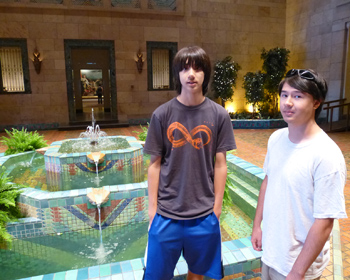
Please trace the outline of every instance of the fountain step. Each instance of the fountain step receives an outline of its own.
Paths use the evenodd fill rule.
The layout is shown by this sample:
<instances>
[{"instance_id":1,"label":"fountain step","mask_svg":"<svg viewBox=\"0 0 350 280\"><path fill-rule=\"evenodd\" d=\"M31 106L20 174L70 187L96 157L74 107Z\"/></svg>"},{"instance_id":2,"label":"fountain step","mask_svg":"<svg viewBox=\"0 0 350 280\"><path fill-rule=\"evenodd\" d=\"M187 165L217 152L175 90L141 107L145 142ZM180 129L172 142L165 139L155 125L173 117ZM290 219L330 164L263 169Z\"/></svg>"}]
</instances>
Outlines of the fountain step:
<instances>
[{"instance_id":1,"label":"fountain step","mask_svg":"<svg viewBox=\"0 0 350 280\"><path fill-rule=\"evenodd\" d=\"M59 131L68 130L85 130L87 126L91 124L91 122L71 122L68 124L59 125L58 129ZM125 127L129 127L129 123L127 122L119 122L115 120L111 121L99 121L99 124L100 128L110 128Z\"/></svg>"}]
</instances>

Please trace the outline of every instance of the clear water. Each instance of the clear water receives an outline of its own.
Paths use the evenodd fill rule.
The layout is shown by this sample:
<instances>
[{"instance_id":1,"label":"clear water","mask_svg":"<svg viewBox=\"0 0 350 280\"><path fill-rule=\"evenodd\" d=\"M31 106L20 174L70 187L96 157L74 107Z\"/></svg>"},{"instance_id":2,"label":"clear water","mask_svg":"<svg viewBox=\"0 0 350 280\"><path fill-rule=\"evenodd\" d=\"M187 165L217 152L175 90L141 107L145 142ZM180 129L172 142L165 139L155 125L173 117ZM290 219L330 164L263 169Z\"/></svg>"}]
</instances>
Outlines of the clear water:
<instances>
[{"instance_id":1,"label":"clear water","mask_svg":"<svg viewBox=\"0 0 350 280\"><path fill-rule=\"evenodd\" d=\"M104 171L100 172L98 178L95 172L85 172L81 175L75 175L68 178L61 178L61 180L53 185L47 183L44 156L40 154L36 153L33 160L31 154L26 157L26 159L15 163L12 163L7 170L12 178L13 182L25 185L37 189L53 191L59 191L75 189L83 189L91 187L100 187L110 185L125 184L139 182L146 180L147 169L149 164L149 156L144 154L144 169L140 177L136 178L133 175L132 166L125 166L121 172Z\"/></svg>"},{"instance_id":2,"label":"clear water","mask_svg":"<svg viewBox=\"0 0 350 280\"><path fill-rule=\"evenodd\" d=\"M126 139L122 138L100 138L97 144L92 145L90 139L84 139L72 140L64 141L61 146L59 150L59 153L72 153L93 152L115 150L129 148L130 146L129 142Z\"/></svg>"},{"instance_id":3,"label":"clear water","mask_svg":"<svg viewBox=\"0 0 350 280\"><path fill-rule=\"evenodd\" d=\"M144 257L144 254L147 242L147 235L148 223L131 224L122 228L112 227L108 227L102 230L102 234L103 246L101 246L99 230L94 229L76 232L66 233L59 235L54 235L20 239L14 240L13 245L11 250L0 250L0 279L10 280L38 275L46 274L102 264L127 260ZM226 241L251 236L252 220L234 205L233 207L223 213L220 220L222 236L222 241Z\"/></svg>"},{"instance_id":4,"label":"clear water","mask_svg":"<svg viewBox=\"0 0 350 280\"><path fill-rule=\"evenodd\" d=\"M103 245L101 245L100 238L100 231L94 229L75 232L29 238L19 239L14 240L11 250L6 250L0 249L0 279L12 280L22 278L39 275L98 265L108 263L128 260L143 257L147 241L147 234L148 222L143 223L131 224L121 228L113 227L108 227L102 231L102 235Z\"/></svg>"}]
</instances>

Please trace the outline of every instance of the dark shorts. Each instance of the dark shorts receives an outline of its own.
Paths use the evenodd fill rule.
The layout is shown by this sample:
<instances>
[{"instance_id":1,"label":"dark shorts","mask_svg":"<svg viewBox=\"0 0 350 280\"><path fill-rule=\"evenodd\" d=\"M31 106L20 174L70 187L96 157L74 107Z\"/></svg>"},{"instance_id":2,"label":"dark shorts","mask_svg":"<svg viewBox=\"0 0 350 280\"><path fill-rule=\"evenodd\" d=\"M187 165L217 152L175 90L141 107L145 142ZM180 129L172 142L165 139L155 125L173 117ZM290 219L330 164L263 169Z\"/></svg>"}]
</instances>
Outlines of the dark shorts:
<instances>
[{"instance_id":1,"label":"dark shorts","mask_svg":"<svg viewBox=\"0 0 350 280\"><path fill-rule=\"evenodd\" d=\"M221 235L219 222L215 214L213 213L204 217L190 220L176 220L164 217L158 214L155 216L148 233L148 242L145 255L145 269L144 280L169 280L173 278L174 274L174 270L181 253L186 261L189 269L192 273L203 275L216 279L221 279L224 277L223 272L221 248Z\"/></svg>"}]
</instances>

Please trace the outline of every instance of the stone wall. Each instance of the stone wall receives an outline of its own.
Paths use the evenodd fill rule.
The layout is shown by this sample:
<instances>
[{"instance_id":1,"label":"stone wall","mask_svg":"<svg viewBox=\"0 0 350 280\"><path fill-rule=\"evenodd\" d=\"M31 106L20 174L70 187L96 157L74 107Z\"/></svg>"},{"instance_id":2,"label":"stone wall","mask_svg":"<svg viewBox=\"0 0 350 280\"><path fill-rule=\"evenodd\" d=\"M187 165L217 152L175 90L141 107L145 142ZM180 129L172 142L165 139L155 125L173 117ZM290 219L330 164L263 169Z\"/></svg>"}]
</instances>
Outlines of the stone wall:
<instances>
[{"instance_id":1,"label":"stone wall","mask_svg":"<svg viewBox=\"0 0 350 280\"><path fill-rule=\"evenodd\" d=\"M177 42L179 50L183 46L196 44L203 47L209 54L213 62L229 55L242 66L234 97L238 110L246 107L242 85L242 77L246 72L261 69L262 62L260 56L262 48L284 47L285 35L286 4L284 0L268 0L264 1L248 0L185 0L182 13L174 15L167 13L139 13L115 11L89 7L78 9L61 9L41 4L32 4L0 3L0 38L27 38L29 60L36 46L43 59L41 73L37 74L34 70L33 63L29 62L32 94L8 94L0 96L0 125L31 123L69 123L64 52L64 39L74 39L113 40L115 45L115 58L117 86L118 118L122 120L150 117L154 109L177 94L173 91L147 91L147 65L146 60L141 75L137 71L135 63L136 52L140 49L146 59L146 41L162 41Z\"/></svg>"},{"instance_id":2,"label":"stone wall","mask_svg":"<svg viewBox=\"0 0 350 280\"><path fill-rule=\"evenodd\" d=\"M308 1L298 0L287 0L286 31L286 47L291 50L290 60L289 64L291 68L311 68L316 70L322 74L328 82L329 90L327 100L333 100L342 98L347 96L349 103L350 95L344 91L344 83L346 75L345 70L345 63L347 59L347 52L346 48L347 38L347 32L346 23L350 21L350 0L312 0Z\"/></svg>"}]
</instances>

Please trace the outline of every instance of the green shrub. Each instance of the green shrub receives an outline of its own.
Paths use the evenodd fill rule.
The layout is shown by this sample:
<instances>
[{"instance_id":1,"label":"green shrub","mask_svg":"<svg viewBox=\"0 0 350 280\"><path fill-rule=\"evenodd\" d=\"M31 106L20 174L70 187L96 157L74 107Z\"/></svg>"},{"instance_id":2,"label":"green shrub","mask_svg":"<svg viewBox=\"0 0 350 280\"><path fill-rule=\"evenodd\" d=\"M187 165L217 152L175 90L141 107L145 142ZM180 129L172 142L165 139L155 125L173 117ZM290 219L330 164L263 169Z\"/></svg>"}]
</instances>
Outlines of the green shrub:
<instances>
[{"instance_id":1,"label":"green shrub","mask_svg":"<svg viewBox=\"0 0 350 280\"><path fill-rule=\"evenodd\" d=\"M148 125L146 128L144 125L144 128L141 124L140 126L143 131L142 132L136 131L132 131L138 134L138 139L141 141L145 141L147 137L148 129L149 127L149 123L146 124Z\"/></svg>"},{"instance_id":2,"label":"green shrub","mask_svg":"<svg viewBox=\"0 0 350 280\"><path fill-rule=\"evenodd\" d=\"M7 150L5 151L5 155L8 155L20 153L27 151L31 151L48 146L43 138L45 137L41 135L36 131L34 132L28 132L23 127L22 130L13 129L12 132L5 130L9 137L2 136L2 143L7 146Z\"/></svg>"},{"instance_id":3,"label":"green shrub","mask_svg":"<svg viewBox=\"0 0 350 280\"><path fill-rule=\"evenodd\" d=\"M10 182L12 177L8 177L5 172L5 168L3 167L0 173L0 243L7 242L11 243L12 237L6 230L6 224L9 222L15 221L21 216L20 211L15 201L18 196L22 191L21 189L25 186L15 184Z\"/></svg>"},{"instance_id":4,"label":"green shrub","mask_svg":"<svg viewBox=\"0 0 350 280\"><path fill-rule=\"evenodd\" d=\"M222 100L222 106L228 100L232 100L234 92L233 87L236 87L236 83L238 74L238 71L242 68L239 64L233 61L231 61L232 57L228 56L221 61L217 61L214 66L214 73L212 85L213 90L216 98L220 97Z\"/></svg>"}]
</instances>

